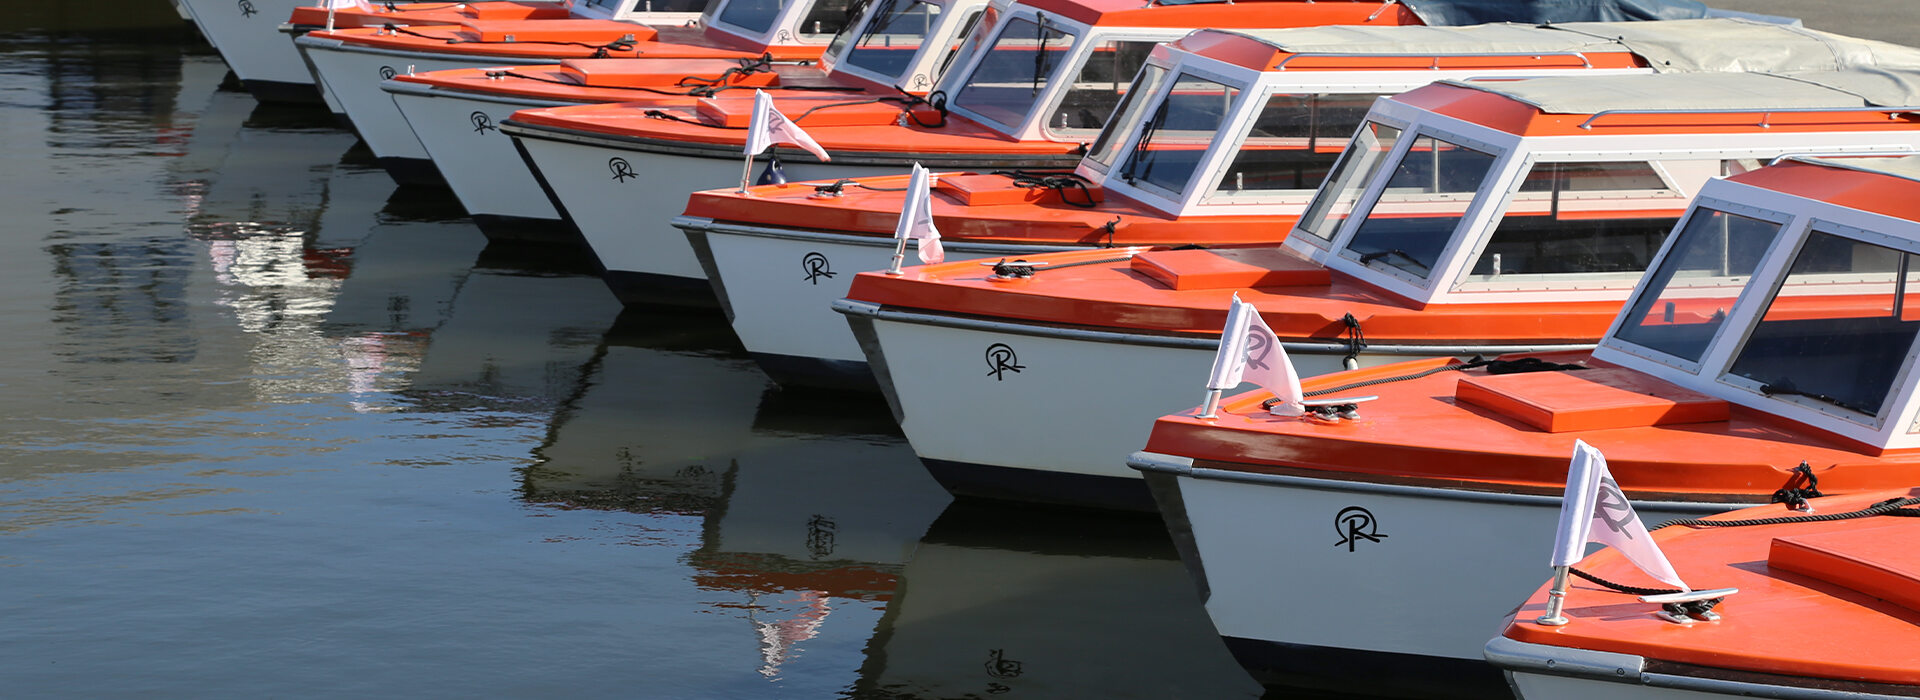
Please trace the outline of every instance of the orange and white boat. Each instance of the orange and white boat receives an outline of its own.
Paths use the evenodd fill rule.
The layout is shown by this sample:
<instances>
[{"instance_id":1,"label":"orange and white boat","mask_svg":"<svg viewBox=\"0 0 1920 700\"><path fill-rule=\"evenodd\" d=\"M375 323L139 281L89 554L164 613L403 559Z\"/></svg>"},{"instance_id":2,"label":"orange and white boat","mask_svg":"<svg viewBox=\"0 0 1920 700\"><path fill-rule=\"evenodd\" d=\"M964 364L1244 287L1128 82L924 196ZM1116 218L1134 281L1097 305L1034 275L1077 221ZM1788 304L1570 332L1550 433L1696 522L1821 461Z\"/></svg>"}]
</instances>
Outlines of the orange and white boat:
<instances>
[{"instance_id":1,"label":"orange and white boat","mask_svg":"<svg viewBox=\"0 0 1920 700\"><path fill-rule=\"evenodd\" d=\"M881 0L869 3L815 65L756 63L742 67L738 62L719 59L677 60L573 59L554 65L452 70L400 75L381 84L450 188L489 237L529 240L578 239L567 227L513 145L495 126L520 109L591 103L643 101L656 105L690 104L701 97L747 96L756 88L794 100L835 101L880 97L905 101L928 90L967 31L977 24L988 0Z\"/></svg>"},{"instance_id":2,"label":"orange and white boat","mask_svg":"<svg viewBox=\"0 0 1920 700\"><path fill-rule=\"evenodd\" d=\"M1156 43L1176 39L1199 26L1241 28L1353 24L1396 25L1420 23L1405 4L1367 0L1324 2L1288 0L1193 4L1143 4L1129 0L997 0L961 49L927 105L904 106L869 100L846 100L832 106L802 103L779 108L830 154L830 162L780 149L788 180L903 174L915 161L934 168L1062 168L1074 165L1129 87L1129 82ZM752 102L712 99L691 107L578 106L521 111L502 124L548 187L559 211L579 230L605 268L610 287L628 302L685 299L712 304L712 291L683 234L668 222L695 190L739 184Z\"/></svg>"},{"instance_id":3,"label":"orange and white boat","mask_svg":"<svg viewBox=\"0 0 1920 700\"><path fill-rule=\"evenodd\" d=\"M433 2L370 3L342 0L179 0L180 10L195 23L247 89L263 102L319 102L321 98L311 73L290 40L309 31L400 23L409 25L454 24L470 20L553 19L575 16L566 3L555 0L492 0L471 3ZM645 5L645 0L632 0L622 3L598 2L577 8L579 17L617 19L628 17L634 4ZM680 21L664 15L651 19L669 23Z\"/></svg>"},{"instance_id":4,"label":"orange and white boat","mask_svg":"<svg viewBox=\"0 0 1920 700\"><path fill-rule=\"evenodd\" d=\"M1482 655L1486 641L1538 581L1555 536L1572 451L1580 441L1602 451L1615 488L1597 501L1605 512L1635 511L1650 523L1822 492L1844 495L1920 484L1920 366L1913 262L1920 259L1920 158L1801 158L1707 183L1595 350L1504 357L1489 364L1443 359L1400 363L1309 379L1301 384L1306 400L1274 401L1263 391L1232 397L1210 418L1190 412L1162 417L1130 464L1144 472L1221 637L1255 675L1362 673L1370 678L1445 673L1499 680ZM1665 129L1674 116L1615 115ZM1782 111L1776 128L1814 114ZM1746 585L1705 576L1702 586ZM1660 636L1679 643L1685 629Z\"/></svg>"},{"instance_id":5,"label":"orange and white boat","mask_svg":"<svg viewBox=\"0 0 1920 700\"><path fill-rule=\"evenodd\" d=\"M535 19L471 20L451 25L411 27L396 24L310 32L294 40L327 98L339 104L378 161L403 184L441 182L430 159L380 83L397 75L442 70L517 65L547 65L574 58L715 59L767 59L784 62L818 60L831 37L844 25L851 11L847 0L801 0L783 5L756 0L713 0L696 22L687 19L692 0L657 0L652 6L666 14L662 21L633 16L616 19ZM724 71L708 67L693 74Z\"/></svg>"},{"instance_id":6,"label":"orange and white boat","mask_svg":"<svg viewBox=\"0 0 1920 700\"><path fill-rule=\"evenodd\" d=\"M1156 49L1128 92L1131 96L1072 173L951 173L940 177L933 199L934 216L948 260L1017 256L1077 248L1203 244L1211 246L1279 245L1376 98L1441 80L1488 76L1509 78L1769 68L1775 70L1834 66L1838 47L1864 49L1873 45L1800 28L1728 19L1655 22L1475 25L1470 27L1331 27L1231 32L1206 29ZM888 175L835 184L817 182L697 192L674 224L684 231L744 345L777 381L844 388L873 385L864 354L830 306L846 294L855 272L888 267L905 178ZM1780 47L1775 63L1727 59L1751 44Z\"/></svg>"},{"instance_id":7,"label":"orange and white boat","mask_svg":"<svg viewBox=\"0 0 1920 700\"><path fill-rule=\"evenodd\" d=\"M1625 592L1583 582L1567 590L1557 626L1538 621L1549 605L1546 587L1535 593L1484 651L1488 660L1505 671L1522 700L1630 698L1767 698L1832 699L1920 697L1920 528L1920 488L1808 499L1812 514L1777 503L1704 518L1699 525L1666 527L1651 536L1686 583L1738 589L1708 611L1668 611L1660 602L1641 602L1639 596L1675 596L1650 587ZM1588 575L1613 583L1645 580L1617 550L1603 549L1577 565ZM1820 520L1850 513L1879 513L1838 520Z\"/></svg>"},{"instance_id":8,"label":"orange and white boat","mask_svg":"<svg viewBox=\"0 0 1920 700\"><path fill-rule=\"evenodd\" d=\"M861 273L836 309L847 316L921 460L954 491L976 495L1147 508L1145 486L1117 458L1138 447L1143 425L1194 400L1190 383L1208 374L1229 301L1236 296L1257 306L1305 376L1408 359L1590 347L1602 334L1693 195L1712 176L1746 170L1782 153L1904 151L1920 145L1920 121L1908 115L1920 100L1892 80L1875 96L1872 83L1883 72L1693 73L1440 83L1381 100L1282 248L1179 250L1134 248L1037 255L994 268L971 262L915 267L900 275Z\"/></svg>"}]
</instances>

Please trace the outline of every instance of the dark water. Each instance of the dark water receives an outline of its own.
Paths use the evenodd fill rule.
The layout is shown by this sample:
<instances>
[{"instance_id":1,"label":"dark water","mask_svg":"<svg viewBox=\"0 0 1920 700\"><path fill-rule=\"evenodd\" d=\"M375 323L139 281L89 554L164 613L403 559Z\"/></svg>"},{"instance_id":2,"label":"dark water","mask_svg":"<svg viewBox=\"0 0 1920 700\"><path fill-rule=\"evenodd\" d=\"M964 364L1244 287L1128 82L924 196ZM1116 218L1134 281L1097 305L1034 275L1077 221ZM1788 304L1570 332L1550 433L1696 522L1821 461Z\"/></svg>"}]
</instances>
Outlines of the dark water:
<instances>
[{"instance_id":1,"label":"dark water","mask_svg":"<svg viewBox=\"0 0 1920 700\"><path fill-rule=\"evenodd\" d=\"M0 695L7 697L556 697L1236 698L1261 694L1220 647L1158 522L953 504L916 462L878 399L779 393L745 357L718 316L623 311L596 278L520 250L490 249L446 194L399 192L322 112L257 106L246 94L218 90L226 68L154 0L125 0L137 12L92 26L86 13L45 14L0 32L0 514ZM116 31L142 17L155 33Z\"/></svg>"}]
</instances>

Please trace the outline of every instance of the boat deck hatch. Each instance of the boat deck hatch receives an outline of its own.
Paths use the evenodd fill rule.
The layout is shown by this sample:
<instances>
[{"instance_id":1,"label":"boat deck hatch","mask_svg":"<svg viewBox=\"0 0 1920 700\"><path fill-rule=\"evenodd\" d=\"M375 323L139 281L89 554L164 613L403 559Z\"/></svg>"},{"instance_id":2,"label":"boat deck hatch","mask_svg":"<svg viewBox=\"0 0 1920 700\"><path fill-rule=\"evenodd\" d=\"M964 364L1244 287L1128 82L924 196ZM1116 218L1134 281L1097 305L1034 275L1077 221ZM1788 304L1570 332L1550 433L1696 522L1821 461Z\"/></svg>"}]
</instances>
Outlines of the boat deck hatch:
<instances>
[{"instance_id":1,"label":"boat deck hatch","mask_svg":"<svg viewBox=\"0 0 1920 700\"><path fill-rule=\"evenodd\" d=\"M682 80L691 77L700 79L703 86L710 80L725 76L723 85L761 87L779 84L779 74L769 71L748 73L726 72L739 67L739 61L728 59L652 59L642 60L620 59L570 60L561 61L561 72L586 87L651 87L668 88L679 87Z\"/></svg>"},{"instance_id":2,"label":"boat deck hatch","mask_svg":"<svg viewBox=\"0 0 1920 700\"><path fill-rule=\"evenodd\" d=\"M555 3L548 5L530 5L526 3L496 1L463 3L460 7L459 14L466 17L482 20L507 20L528 19L547 20L567 18L571 16L569 7Z\"/></svg>"},{"instance_id":3,"label":"boat deck hatch","mask_svg":"<svg viewBox=\"0 0 1920 700\"><path fill-rule=\"evenodd\" d=\"M990 174L940 175L935 186L940 191L956 198L965 206L992 206L1061 202L1063 190L1058 188L1016 186L1007 176ZM1070 195L1075 203L1082 203L1088 198L1095 202L1104 201L1104 192L1098 185L1089 185L1083 190L1077 188Z\"/></svg>"},{"instance_id":4,"label":"boat deck hatch","mask_svg":"<svg viewBox=\"0 0 1920 700\"><path fill-rule=\"evenodd\" d=\"M1920 565L1911 554L1920 550L1920 528L1909 522L1875 527L1775 538L1772 542L1767 562L1770 569L1798 574L1887 601L1920 612Z\"/></svg>"},{"instance_id":5,"label":"boat deck hatch","mask_svg":"<svg viewBox=\"0 0 1920 700\"><path fill-rule=\"evenodd\" d=\"M1131 269L1176 290L1216 289L1288 286L1325 286L1331 284L1331 275L1326 268L1303 258L1286 248L1242 248L1159 250L1140 253L1132 258Z\"/></svg>"},{"instance_id":6,"label":"boat deck hatch","mask_svg":"<svg viewBox=\"0 0 1920 700\"><path fill-rule=\"evenodd\" d=\"M461 25L462 33L475 37L476 41L487 43L514 42L577 42L608 43L624 39L630 41L652 41L656 35L655 30L646 26L591 19L566 19L562 20L519 20L495 22L468 22Z\"/></svg>"},{"instance_id":7,"label":"boat deck hatch","mask_svg":"<svg viewBox=\"0 0 1920 700\"><path fill-rule=\"evenodd\" d=\"M1631 370L1613 368L1463 377L1457 384L1455 398L1461 402L1480 406L1544 431L1552 433L1721 421L1729 419L1729 402L1689 390Z\"/></svg>"}]
</instances>

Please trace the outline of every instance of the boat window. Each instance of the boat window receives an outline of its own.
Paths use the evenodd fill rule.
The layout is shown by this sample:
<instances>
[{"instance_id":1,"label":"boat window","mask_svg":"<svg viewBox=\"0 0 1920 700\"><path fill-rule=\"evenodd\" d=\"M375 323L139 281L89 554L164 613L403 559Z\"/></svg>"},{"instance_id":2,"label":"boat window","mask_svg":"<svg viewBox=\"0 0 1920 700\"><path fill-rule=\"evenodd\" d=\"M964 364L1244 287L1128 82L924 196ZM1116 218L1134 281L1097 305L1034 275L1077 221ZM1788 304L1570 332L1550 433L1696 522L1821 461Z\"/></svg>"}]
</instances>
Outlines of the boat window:
<instances>
[{"instance_id":1,"label":"boat window","mask_svg":"<svg viewBox=\"0 0 1920 700\"><path fill-rule=\"evenodd\" d=\"M1394 167L1383 192L1371 207L1347 246L1346 255L1362 263L1397 269L1423 279L1428 277L1494 163L1496 156L1427 135L1419 135Z\"/></svg>"},{"instance_id":2,"label":"boat window","mask_svg":"<svg viewBox=\"0 0 1920 700\"><path fill-rule=\"evenodd\" d=\"M769 31L783 6L780 0L726 0L726 4L720 11L717 21L722 24L729 25L752 35L760 35Z\"/></svg>"},{"instance_id":3,"label":"boat window","mask_svg":"<svg viewBox=\"0 0 1920 700\"><path fill-rule=\"evenodd\" d=\"M954 104L1003 127L1014 128L1024 122L1047 87L1058 65L1068 57L1077 37L1043 18L1041 23L1020 17L1011 19L987 53L981 57L968 79L954 98Z\"/></svg>"},{"instance_id":4,"label":"boat window","mask_svg":"<svg viewBox=\"0 0 1920 700\"><path fill-rule=\"evenodd\" d=\"M1149 104L1144 97L1153 95L1168 72L1166 68L1150 64L1144 66L1124 95L1114 117L1105 125L1089 150L1087 159L1104 166L1109 165L1115 149L1141 118L1141 113Z\"/></svg>"},{"instance_id":5,"label":"boat window","mask_svg":"<svg viewBox=\"0 0 1920 700\"><path fill-rule=\"evenodd\" d=\"M1610 278L1638 280L1677 222L1688 198L1667 184L1648 162L1536 162L1522 180L1469 275L1469 282L1579 274L1591 280L1595 273L1611 273Z\"/></svg>"},{"instance_id":6,"label":"boat window","mask_svg":"<svg viewBox=\"0 0 1920 700\"><path fill-rule=\"evenodd\" d=\"M1782 226L1778 223L1701 207L1692 212L1666 257L1627 312L1615 337L1620 340L1688 361L1698 362L1745 284Z\"/></svg>"},{"instance_id":7,"label":"boat window","mask_svg":"<svg viewBox=\"0 0 1920 700\"><path fill-rule=\"evenodd\" d=\"M588 0L585 4L590 7L596 7L606 9L612 11L617 11L618 6L622 4L624 0ZM646 0L636 4L635 11L646 11L647 1Z\"/></svg>"},{"instance_id":8,"label":"boat window","mask_svg":"<svg viewBox=\"0 0 1920 700\"><path fill-rule=\"evenodd\" d=\"M1268 99L1214 191L1218 195L1230 197L1238 193L1263 194L1279 191L1312 191L1322 183L1379 94L1292 95L1276 93Z\"/></svg>"},{"instance_id":9,"label":"boat window","mask_svg":"<svg viewBox=\"0 0 1920 700\"><path fill-rule=\"evenodd\" d=\"M1920 322L1920 265L1915 265L1917 255L1814 229L1796 256L1777 292L1735 356L1727 374L1754 382L1763 394L1825 410L1836 408L1848 413L1878 418L1912 347Z\"/></svg>"},{"instance_id":10,"label":"boat window","mask_svg":"<svg viewBox=\"0 0 1920 700\"><path fill-rule=\"evenodd\" d=\"M978 6L966 10L967 15L961 22L961 27L953 36L943 59L934 73L936 83L952 67L960 64L956 60L962 53L962 47L976 45L968 40L973 37L975 32L983 32L989 30L991 23L982 21L982 17L991 13L991 7L984 11Z\"/></svg>"},{"instance_id":11,"label":"boat window","mask_svg":"<svg viewBox=\"0 0 1920 700\"><path fill-rule=\"evenodd\" d=\"M1049 132L1058 135L1085 137L1097 132L1114 112L1123 95L1123 90L1137 74L1158 42L1106 40L1095 44L1057 106L1045 123Z\"/></svg>"},{"instance_id":12,"label":"boat window","mask_svg":"<svg viewBox=\"0 0 1920 700\"><path fill-rule=\"evenodd\" d=\"M799 32L802 40L818 41L835 36L849 23L856 20L865 3L856 3L849 0L813 0L813 5L801 22Z\"/></svg>"},{"instance_id":13,"label":"boat window","mask_svg":"<svg viewBox=\"0 0 1920 700\"><path fill-rule=\"evenodd\" d=\"M1225 116L1231 112L1240 88L1184 74L1179 76L1142 127L1134 148L1122 163L1119 176L1130 184L1147 183L1172 193L1178 198L1214 139Z\"/></svg>"},{"instance_id":14,"label":"boat window","mask_svg":"<svg viewBox=\"0 0 1920 700\"><path fill-rule=\"evenodd\" d=\"M1298 229L1322 240L1330 240L1352 211L1355 204L1379 170L1401 135L1401 129L1368 121L1355 133L1346 150L1336 162L1332 172L1320 189L1297 225Z\"/></svg>"},{"instance_id":15,"label":"boat window","mask_svg":"<svg viewBox=\"0 0 1920 700\"><path fill-rule=\"evenodd\" d=\"M878 0L874 18L854 41L845 58L846 65L860 68L875 74L897 79L911 64L923 41L937 24L941 8L934 4L917 0Z\"/></svg>"},{"instance_id":16,"label":"boat window","mask_svg":"<svg viewBox=\"0 0 1920 700\"><path fill-rule=\"evenodd\" d=\"M685 13L702 11L709 3L704 0L640 0L633 5L632 12L666 12ZM623 0L589 0L589 5L612 8Z\"/></svg>"}]
</instances>

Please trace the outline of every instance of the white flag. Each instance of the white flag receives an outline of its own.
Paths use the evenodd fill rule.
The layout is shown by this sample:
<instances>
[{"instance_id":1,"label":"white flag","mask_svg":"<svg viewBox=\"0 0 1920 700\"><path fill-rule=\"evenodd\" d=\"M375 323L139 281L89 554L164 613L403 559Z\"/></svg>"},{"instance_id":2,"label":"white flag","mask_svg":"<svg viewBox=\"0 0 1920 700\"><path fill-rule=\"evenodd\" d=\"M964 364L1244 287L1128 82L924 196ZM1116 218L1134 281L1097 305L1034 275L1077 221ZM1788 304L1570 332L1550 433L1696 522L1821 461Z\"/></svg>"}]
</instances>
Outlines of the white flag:
<instances>
[{"instance_id":1,"label":"white flag","mask_svg":"<svg viewBox=\"0 0 1920 700\"><path fill-rule=\"evenodd\" d=\"M931 212L931 173L917 162L913 166L901 214L896 226L896 239L918 239L918 257L925 264L944 262L944 251L940 241L940 235L934 224Z\"/></svg>"},{"instance_id":2,"label":"white flag","mask_svg":"<svg viewBox=\"0 0 1920 700\"><path fill-rule=\"evenodd\" d=\"M1684 590L1691 590L1679 577L1658 547L1617 484L1611 477L1603 453L1583 441L1576 440L1553 551L1552 566L1571 566L1584 556L1586 543L1597 542L1615 549L1649 576Z\"/></svg>"},{"instance_id":3,"label":"white flag","mask_svg":"<svg viewBox=\"0 0 1920 700\"><path fill-rule=\"evenodd\" d=\"M1254 305L1239 300L1236 293L1232 299L1222 337L1208 385L1209 389L1226 390L1237 386L1243 381L1251 381L1267 390L1296 410L1300 409L1303 396L1298 376L1277 336L1264 321Z\"/></svg>"},{"instance_id":4,"label":"white flag","mask_svg":"<svg viewBox=\"0 0 1920 700\"><path fill-rule=\"evenodd\" d=\"M786 143L799 146L825 161L830 160L828 153L803 130L783 115L775 106L771 97L761 90L755 89L754 111L750 121L744 154L748 156L758 155L776 143Z\"/></svg>"}]
</instances>

